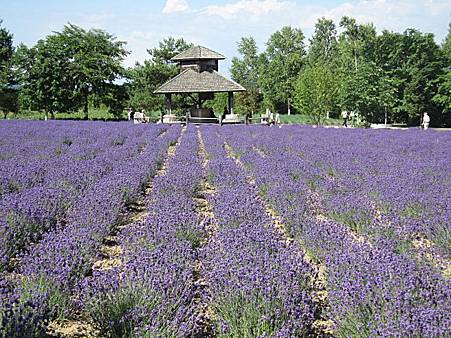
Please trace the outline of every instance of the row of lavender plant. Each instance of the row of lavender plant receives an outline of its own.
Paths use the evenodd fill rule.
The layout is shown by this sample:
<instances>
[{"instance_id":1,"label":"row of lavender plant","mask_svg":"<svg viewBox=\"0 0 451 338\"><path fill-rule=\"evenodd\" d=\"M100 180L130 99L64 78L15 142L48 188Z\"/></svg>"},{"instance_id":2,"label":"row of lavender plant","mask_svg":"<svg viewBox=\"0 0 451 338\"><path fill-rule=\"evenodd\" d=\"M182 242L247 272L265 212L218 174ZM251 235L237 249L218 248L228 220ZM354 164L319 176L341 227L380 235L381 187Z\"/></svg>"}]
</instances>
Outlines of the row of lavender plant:
<instances>
[{"instance_id":1,"label":"row of lavender plant","mask_svg":"<svg viewBox=\"0 0 451 338\"><path fill-rule=\"evenodd\" d=\"M448 149L451 145L451 139L447 133L432 132L419 134L415 131L399 132L376 131L366 135L361 132L354 133L349 137L356 142L345 141L337 132L329 133L329 139L324 144L325 149L334 143L339 149L334 156L323 156L323 162L333 169L335 179L320 188L324 197L324 204L327 208L331 217L373 238L384 238L392 243L395 252L407 252L413 249L412 244L417 238L426 238L433 242L436 254L451 259L451 237L449 227L449 220L451 216L451 195L449 191L450 169L450 157ZM348 159L354 162L350 167ZM338 203L345 200L349 203Z\"/></svg>"},{"instance_id":2,"label":"row of lavender plant","mask_svg":"<svg viewBox=\"0 0 451 338\"><path fill-rule=\"evenodd\" d=\"M0 307L1 331L4 335L29 336L43 335L48 320L63 317L71 310L73 290L90 271L94 261L99 253L99 249L105 237L115 229L127 203L139 197L145 183L155 174L159 163L162 159L169 144L177 139L180 133L180 128L174 127L156 140L154 144L147 146L140 154L125 161L113 169L111 173L103 177L83 193L72 208L67 218L67 223L65 227L44 235L43 239L28 253L22 255L19 270L21 277L14 285L9 285L1 300Z\"/></svg>"},{"instance_id":3,"label":"row of lavender plant","mask_svg":"<svg viewBox=\"0 0 451 338\"><path fill-rule=\"evenodd\" d=\"M101 132L91 131L93 135L102 135L104 141L97 145L101 149L94 158L87 160L77 160L75 154L86 153L86 150L76 151L69 156L59 159L57 166L48 170L47 175L55 170L59 173L51 176L53 180L47 179L37 186L5 195L0 201L0 254L0 271L9 267L11 259L28 247L30 243L37 242L45 232L64 222L66 211L74 205L81 194L98 180L129 159L138 156L141 150L148 142L152 142L161 132L161 128L148 129L145 133L141 128L137 130L137 136L133 137L134 130L124 126L120 128L123 140L123 145L119 146L113 142L117 139L117 133L112 133L114 137L106 137L107 132L111 133L110 127L104 126ZM16 141L19 142L23 137L19 135L15 135ZM56 165L55 160L52 165Z\"/></svg>"},{"instance_id":4,"label":"row of lavender plant","mask_svg":"<svg viewBox=\"0 0 451 338\"><path fill-rule=\"evenodd\" d=\"M0 144L0 196L12 192L18 192L31 187L42 185L49 185L56 186L68 176L72 176L74 171L84 172L84 168L89 167L90 161L101 154L105 155L113 146L123 144L140 137L145 129L139 127L135 128L129 124L122 123L114 125L99 122L95 123L56 122L52 121L45 124L35 121L3 121L0 125L1 134L4 138ZM79 166L71 170L67 163L79 164ZM106 162L108 157L103 156ZM109 167L105 165L105 170Z\"/></svg>"},{"instance_id":5,"label":"row of lavender plant","mask_svg":"<svg viewBox=\"0 0 451 338\"><path fill-rule=\"evenodd\" d=\"M119 242L123 252L123 264L113 269L104 271L96 271L92 277L86 280L82 292L82 306L101 328L102 332L112 337L138 336L151 337L172 337L191 336L194 332L194 307L193 300L195 292L193 272L197 249L204 235L195 208L194 198L202 178L202 167L198 153L195 127L189 126L184 134L173 158L169 160L165 174L155 178L150 196L146 203L150 216L141 223L135 223L124 229L119 236Z\"/></svg>"},{"instance_id":6,"label":"row of lavender plant","mask_svg":"<svg viewBox=\"0 0 451 338\"><path fill-rule=\"evenodd\" d=\"M312 333L312 326L315 316L316 306L312 299L312 281L316 278L315 273L297 248L284 240L280 232L275 229L270 218L266 213L263 205L256 199L257 190L251 185L247 183L245 173L226 152L223 141L216 134L219 129L212 127L204 127L202 131L209 160L208 168L209 176L217 192L209 200L218 224L218 230L211 238L203 250L203 273L211 290L211 306L217 319L216 324L219 337L253 337L268 336L283 337L306 336Z\"/></svg>"},{"instance_id":7,"label":"row of lavender plant","mask_svg":"<svg viewBox=\"0 0 451 338\"><path fill-rule=\"evenodd\" d=\"M427 238L435 245L427 249L434 255L450 260L450 234L448 220L451 216L449 186L450 171L449 166L450 156L447 150L450 146L451 139L448 134L435 132L418 134L416 130L394 132L390 131L372 131L352 130L344 137L340 131L323 129L314 130L306 128L290 130L291 138L303 140L302 150L294 141L291 145L278 144L283 148L291 147L294 151L303 152L304 159L324 173L323 178L316 179L316 187L328 216L358 232L370 238L384 238L392 243L393 251L398 252L417 251L413 244L416 239Z\"/></svg>"},{"instance_id":8,"label":"row of lavender plant","mask_svg":"<svg viewBox=\"0 0 451 338\"><path fill-rule=\"evenodd\" d=\"M308 128L287 128L266 130L259 128L249 129L237 128L233 129L220 129L225 138L240 155L242 160L254 176L261 192L291 228L291 233L303 242L312 254L326 265L331 319L335 322L335 336L417 336L440 337L449 334L450 321L449 317L451 294L450 283L428 265L421 264L406 253L400 253L393 250L393 243L383 236L376 237L372 243L354 238L346 224L317 217L319 213L329 213L322 204L328 197L329 187L337 185L335 167L327 165L332 156L337 156L337 151L327 149L332 155L327 155L324 137L330 133ZM344 143L354 139L356 131L340 131ZM348 195L359 194L358 187L338 185L338 189L351 189ZM344 206L354 202L351 198L334 201ZM354 155L350 155L349 159L340 157L349 166L353 166ZM410 142L410 138L404 140L402 135L397 135L398 142ZM358 131L360 137L375 137ZM349 146L348 151L352 154L353 148ZM328 203L326 208L333 207Z\"/></svg>"}]
</instances>

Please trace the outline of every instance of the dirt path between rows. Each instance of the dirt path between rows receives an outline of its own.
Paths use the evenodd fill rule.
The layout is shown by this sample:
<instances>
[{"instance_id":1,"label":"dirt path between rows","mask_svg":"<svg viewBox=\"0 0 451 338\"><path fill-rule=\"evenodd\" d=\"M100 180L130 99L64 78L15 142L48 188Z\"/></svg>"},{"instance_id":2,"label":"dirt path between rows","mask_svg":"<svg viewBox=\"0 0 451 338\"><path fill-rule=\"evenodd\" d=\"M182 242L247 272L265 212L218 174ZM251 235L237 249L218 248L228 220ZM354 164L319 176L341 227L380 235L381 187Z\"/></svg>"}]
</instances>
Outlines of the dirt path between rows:
<instances>
[{"instance_id":1,"label":"dirt path between rows","mask_svg":"<svg viewBox=\"0 0 451 338\"><path fill-rule=\"evenodd\" d=\"M202 180L200 184L195 199L196 209L200 222L201 228L205 231L205 235L200 244L200 248L206 245L209 241L213 239L218 230L216 221L212 207L208 201L208 197L216 193L215 187L207 180L207 169L209 161L201 133L200 128L197 128L197 136L199 147L198 155L202 161ZM195 289L194 303L196 316L193 337L215 337L214 316L214 312L210 305L211 301L211 294L208 283L202 274L203 268L201 257L198 256L193 268L194 283Z\"/></svg>"},{"instance_id":2,"label":"dirt path between rows","mask_svg":"<svg viewBox=\"0 0 451 338\"><path fill-rule=\"evenodd\" d=\"M326 279L326 269L324 264L320 264L311 258L304 248L302 243L296 240L290 236L282 219L278 214L276 210L271 207L262 197L256 194L255 199L264 207L265 211L270 218L272 225L287 245L293 247L293 250L297 251L299 256L313 268L316 274L311 281L313 292L312 298L317 303L319 310L313 325L314 335L318 337L325 336L330 336L333 332L333 322L323 316L328 304L327 300ZM225 141L224 146L229 157L234 159L236 163L246 174L247 183L256 188L257 188L255 179L234 151L232 147ZM261 151L254 149L262 157L267 156Z\"/></svg>"},{"instance_id":3,"label":"dirt path between rows","mask_svg":"<svg viewBox=\"0 0 451 338\"><path fill-rule=\"evenodd\" d=\"M122 266L123 262L123 249L120 245L118 239L122 231L127 228L143 226L148 216L149 218L149 213L146 207L145 201L152 193L153 186L152 181L157 177L165 175L169 161L174 157L176 150L187 127L184 127L181 132L175 144L169 144L163 161L153 177L146 182L143 192L138 200L127 206L119 224L110 235L105 238L100 250L99 260L95 261L91 270L105 271ZM59 321L53 321L49 323L47 334L52 337L77 338L102 338L100 331L89 318L87 318L81 313L75 315L81 318ZM165 131L158 136L160 137L168 131Z\"/></svg>"}]
</instances>

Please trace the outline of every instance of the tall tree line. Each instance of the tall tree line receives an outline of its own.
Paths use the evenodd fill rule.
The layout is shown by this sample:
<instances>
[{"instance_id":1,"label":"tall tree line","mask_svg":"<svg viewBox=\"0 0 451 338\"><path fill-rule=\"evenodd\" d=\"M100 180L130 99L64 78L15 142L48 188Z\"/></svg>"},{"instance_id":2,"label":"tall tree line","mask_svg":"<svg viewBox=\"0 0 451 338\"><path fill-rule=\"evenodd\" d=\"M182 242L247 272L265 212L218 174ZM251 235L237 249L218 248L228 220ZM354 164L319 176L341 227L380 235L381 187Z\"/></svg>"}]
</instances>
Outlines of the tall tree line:
<instances>
[{"instance_id":1,"label":"tall tree line","mask_svg":"<svg viewBox=\"0 0 451 338\"><path fill-rule=\"evenodd\" d=\"M5 119L9 111L16 112L18 108L17 99L17 93L14 86L16 85L12 71L12 60L15 50L13 46L13 35L4 27L2 27L2 20L0 20L0 109L3 112Z\"/></svg>"},{"instance_id":2,"label":"tall tree line","mask_svg":"<svg viewBox=\"0 0 451 338\"><path fill-rule=\"evenodd\" d=\"M21 43L16 49L12 47L12 35L4 28L0 29L1 62L0 67L0 108L6 113L14 108L11 104L1 106L6 93L15 93L16 97L15 104L24 109L43 111L46 117L54 117L55 113L72 112L81 109L88 119L88 105L102 102L108 105L113 113L122 111L127 99L124 86L117 84L117 80L125 75L125 70L121 64L128 53L125 49L125 42L117 41L114 36L102 30L93 29L88 31L75 25L67 24L61 32L55 32L38 41L32 48Z\"/></svg>"},{"instance_id":3,"label":"tall tree line","mask_svg":"<svg viewBox=\"0 0 451 338\"><path fill-rule=\"evenodd\" d=\"M343 111L352 112L357 115L366 123L397 122L418 125L424 112L429 113L435 125L450 125L451 75L450 69L451 31L451 24L446 38L441 46L436 43L432 34L420 32L414 29L409 29L402 33L385 31L378 35L373 24L358 24L354 18L343 17L338 24L342 33L337 33L337 26L334 21L323 18L319 19L315 26L315 31L306 48L302 31L289 27L285 27L271 35L266 44L266 49L258 54L255 40L251 37L244 37L238 44L239 58L233 58L231 72L233 79L240 82L253 93L260 93L257 102L238 98L238 103L246 106L245 111L261 111L268 107L282 113L290 113L292 107L298 112L310 115L315 123L321 124L330 115L340 116Z\"/></svg>"},{"instance_id":4,"label":"tall tree line","mask_svg":"<svg viewBox=\"0 0 451 338\"><path fill-rule=\"evenodd\" d=\"M320 124L330 116L339 117L344 110L358 115L366 123L392 122L418 124L424 112L428 112L435 125L451 125L451 23L445 41L439 46L431 34L409 29L402 33L387 31L378 34L373 24L361 24L351 17L343 17L338 23L324 18L318 19L313 36L307 41L301 29L286 26L273 33L265 44L265 50L259 51L254 37L243 37L237 44L239 56L232 59L230 73L233 79L243 85L248 90L237 95L236 111L243 114L263 112L267 108L285 114L300 113L310 115L315 123ZM169 59L192 45L184 40L170 37L161 41L157 47L148 49L149 59L126 70L121 64L128 52L125 48L125 42L117 41L113 35L101 30L87 30L68 23L61 32L55 32L40 40L32 48L21 44L14 49L12 35L2 24L0 19L0 108L6 117L7 112L28 109L43 111L51 118L56 113L82 110L87 119L89 106L103 104L109 107L111 113L120 114L125 107L157 111L163 108L163 97L152 93L155 89L180 71ZM174 106L183 108L191 105L190 96L175 98ZM223 95L216 95L211 107L223 107L226 99Z\"/></svg>"}]
</instances>

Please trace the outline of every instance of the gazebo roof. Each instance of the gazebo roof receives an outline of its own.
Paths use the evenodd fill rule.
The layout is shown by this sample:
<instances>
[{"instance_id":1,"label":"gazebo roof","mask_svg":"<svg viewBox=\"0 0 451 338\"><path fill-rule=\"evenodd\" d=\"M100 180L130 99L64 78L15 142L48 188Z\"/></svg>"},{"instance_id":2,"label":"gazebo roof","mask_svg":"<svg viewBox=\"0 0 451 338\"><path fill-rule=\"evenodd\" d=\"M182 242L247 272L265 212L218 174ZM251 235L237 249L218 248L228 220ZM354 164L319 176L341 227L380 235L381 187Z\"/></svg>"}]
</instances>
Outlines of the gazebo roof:
<instances>
[{"instance_id":1,"label":"gazebo roof","mask_svg":"<svg viewBox=\"0 0 451 338\"><path fill-rule=\"evenodd\" d=\"M182 52L175 56L170 60L174 61L195 60L207 60L209 59L224 60L225 58L222 54L218 53L207 48L202 46L194 46Z\"/></svg>"},{"instance_id":2,"label":"gazebo roof","mask_svg":"<svg viewBox=\"0 0 451 338\"><path fill-rule=\"evenodd\" d=\"M246 89L239 84L233 81L228 79L215 71L208 71L198 72L190 68L188 68L159 87L154 93L160 94L183 93L194 93L217 92L235 92L246 91Z\"/></svg>"}]
</instances>

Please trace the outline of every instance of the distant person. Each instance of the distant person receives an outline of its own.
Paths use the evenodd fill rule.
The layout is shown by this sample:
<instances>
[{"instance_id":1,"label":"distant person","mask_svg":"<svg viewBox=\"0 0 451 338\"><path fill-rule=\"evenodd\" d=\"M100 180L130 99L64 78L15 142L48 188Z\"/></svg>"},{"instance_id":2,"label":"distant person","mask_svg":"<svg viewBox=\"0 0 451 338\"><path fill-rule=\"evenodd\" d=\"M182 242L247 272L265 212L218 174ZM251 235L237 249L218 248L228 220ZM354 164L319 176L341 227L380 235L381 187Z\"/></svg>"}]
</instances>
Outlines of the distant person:
<instances>
[{"instance_id":1,"label":"distant person","mask_svg":"<svg viewBox=\"0 0 451 338\"><path fill-rule=\"evenodd\" d=\"M270 112L268 120L268 123L270 126L275 125L275 117L273 112Z\"/></svg>"},{"instance_id":2,"label":"distant person","mask_svg":"<svg viewBox=\"0 0 451 338\"><path fill-rule=\"evenodd\" d=\"M344 121L342 125L343 126L347 128L348 127L347 123L349 118L349 113L348 111L344 111L343 113L342 111L342 116L344 119Z\"/></svg>"},{"instance_id":3,"label":"distant person","mask_svg":"<svg viewBox=\"0 0 451 338\"><path fill-rule=\"evenodd\" d=\"M275 125L279 125L279 127L281 123L280 118L280 114L278 113L276 113L274 117L274 123Z\"/></svg>"},{"instance_id":4,"label":"distant person","mask_svg":"<svg viewBox=\"0 0 451 338\"><path fill-rule=\"evenodd\" d=\"M430 122L430 118L428 114L429 113L424 113L423 118L423 126L424 130L427 130L429 126Z\"/></svg>"}]
</instances>

